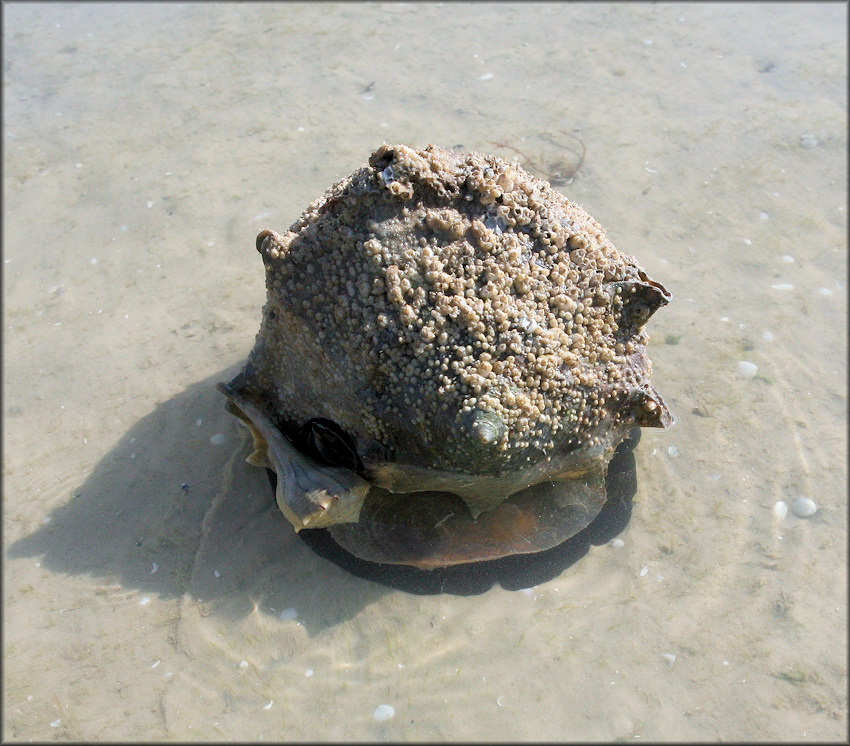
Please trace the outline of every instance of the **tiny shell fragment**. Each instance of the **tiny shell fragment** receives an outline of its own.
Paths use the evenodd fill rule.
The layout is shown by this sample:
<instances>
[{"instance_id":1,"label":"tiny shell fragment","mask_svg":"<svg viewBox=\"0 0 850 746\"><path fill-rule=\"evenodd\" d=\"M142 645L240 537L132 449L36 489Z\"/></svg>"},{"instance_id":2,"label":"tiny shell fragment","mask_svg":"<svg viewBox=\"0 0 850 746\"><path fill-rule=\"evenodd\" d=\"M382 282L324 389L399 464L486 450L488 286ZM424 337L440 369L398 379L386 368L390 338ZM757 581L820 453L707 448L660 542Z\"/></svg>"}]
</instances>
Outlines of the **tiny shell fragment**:
<instances>
[{"instance_id":1,"label":"tiny shell fragment","mask_svg":"<svg viewBox=\"0 0 850 746\"><path fill-rule=\"evenodd\" d=\"M377 721L382 722L390 719L395 716L395 711L393 707L385 704L381 704L376 707L373 713L373 718Z\"/></svg>"},{"instance_id":2,"label":"tiny shell fragment","mask_svg":"<svg viewBox=\"0 0 850 746\"><path fill-rule=\"evenodd\" d=\"M799 517L805 518L813 516L818 510L816 503L808 497L797 497L791 505L791 510Z\"/></svg>"},{"instance_id":3,"label":"tiny shell fragment","mask_svg":"<svg viewBox=\"0 0 850 746\"><path fill-rule=\"evenodd\" d=\"M751 378L755 376L758 370L758 366L753 363L746 361L739 361L738 366L738 372L746 378Z\"/></svg>"}]
</instances>

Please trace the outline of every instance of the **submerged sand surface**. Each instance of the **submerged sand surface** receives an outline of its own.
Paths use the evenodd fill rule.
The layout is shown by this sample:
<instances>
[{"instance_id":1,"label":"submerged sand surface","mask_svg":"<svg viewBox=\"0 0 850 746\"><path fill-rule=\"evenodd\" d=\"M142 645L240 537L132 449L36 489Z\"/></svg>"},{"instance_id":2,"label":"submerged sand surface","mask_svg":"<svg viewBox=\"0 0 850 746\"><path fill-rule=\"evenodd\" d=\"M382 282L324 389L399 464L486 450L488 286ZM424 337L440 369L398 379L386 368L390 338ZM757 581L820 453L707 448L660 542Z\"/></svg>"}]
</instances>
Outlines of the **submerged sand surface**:
<instances>
[{"instance_id":1,"label":"submerged sand surface","mask_svg":"<svg viewBox=\"0 0 850 746\"><path fill-rule=\"evenodd\" d=\"M842 4L130 4L4 4L3 438L4 564L3 736L5 740L843 740L847 738L846 365L847 8ZM585 159L563 193L586 208L675 298L649 325L655 384L679 420L671 431L645 430L635 453L638 483L616 541L585 544L533 560L440 574L385 573L366 579L330 561L295 535L275 506L264 472L243 462L251 448L213 386L235 374L253 343L266 291L253 237L264 227L283 231L326 186L360 166L382 141L483 150L517 160L546 179ZM814 499L816 515L777 517L774 504Z\"/></svg>"}]
</instances>

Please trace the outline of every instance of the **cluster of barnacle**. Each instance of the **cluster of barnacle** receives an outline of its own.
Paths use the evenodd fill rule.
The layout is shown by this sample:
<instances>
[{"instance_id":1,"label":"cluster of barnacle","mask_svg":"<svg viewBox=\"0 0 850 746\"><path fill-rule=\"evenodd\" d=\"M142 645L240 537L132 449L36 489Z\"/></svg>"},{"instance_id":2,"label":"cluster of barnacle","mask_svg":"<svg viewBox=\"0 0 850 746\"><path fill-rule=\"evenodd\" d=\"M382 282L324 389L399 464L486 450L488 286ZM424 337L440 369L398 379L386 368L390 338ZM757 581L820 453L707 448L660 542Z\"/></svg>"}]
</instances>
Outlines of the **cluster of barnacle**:
<instances>
[{"instance_id":1,"label":"cluster of barnacle","mask_svg":"<svg viewBox=\"0 0 850 746\"><path fill-rule=\"evenodd\" d=\"M556 441L576 448L592 441L596 427L611 416L612 403L649 371L642 348L646 337L638 326L622 329L623 294L640 271L632 257L619 253L593 218L546 184L498 158L474 154L457 154L432 147L417 152L404 146L382 146L364 168L330 188L284 236L266 232L257 240L268 270L269 296L259 337L305 345L302 355L344 361L346 370L336 372L338 384L365 400L357 424L379 441L392 440L392 422L419 429L424 439L441 437L440 430L429 426L436 418L461 420L470 411L492 413L503 425L491 451L500 466L524 459L528 448L545 451ZM283 409L298 413L297 396L280 382L281 371L260 371L276 389Z\"/></svg>"}]
</instances>

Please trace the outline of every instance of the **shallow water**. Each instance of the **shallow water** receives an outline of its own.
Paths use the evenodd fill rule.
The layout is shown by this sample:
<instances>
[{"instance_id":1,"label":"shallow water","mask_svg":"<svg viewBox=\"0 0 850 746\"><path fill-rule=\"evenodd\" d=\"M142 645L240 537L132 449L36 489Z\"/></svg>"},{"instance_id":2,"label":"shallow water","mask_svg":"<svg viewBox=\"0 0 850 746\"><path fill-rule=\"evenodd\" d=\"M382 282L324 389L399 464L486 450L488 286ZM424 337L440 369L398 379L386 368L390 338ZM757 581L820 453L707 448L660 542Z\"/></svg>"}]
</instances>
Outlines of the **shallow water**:
<instances>
[{"instance_id":1,"label":"shallow water","mask_svg":"<svg viewBox=\"0 0 850 746\"><path fill-rule=\"evenodd\" d=\"M10 740L587 740L842 740L847 738L846 547L847 18L844 4L376 4L132 4L5 4L4 12L4 738ZM328 184L358 168L382 141L486 150L518 160L546 179L582 166L562 191L589 211L675 298L649 322L655 384L679 419L671 431L644 430L635 452L637 483L625 519L598 539L534 561L440 576L385 573L370 580L337 565L294 535L274 505L265 474L243 462L249 448L213 385L234 375L253 343L266 291L253 237L263 228L285 229ZM772 506L803 495L818 503L815 516L777 518ZM376 719L379 704L394 708L390 720Z\"/></svg>"}]
</instances>

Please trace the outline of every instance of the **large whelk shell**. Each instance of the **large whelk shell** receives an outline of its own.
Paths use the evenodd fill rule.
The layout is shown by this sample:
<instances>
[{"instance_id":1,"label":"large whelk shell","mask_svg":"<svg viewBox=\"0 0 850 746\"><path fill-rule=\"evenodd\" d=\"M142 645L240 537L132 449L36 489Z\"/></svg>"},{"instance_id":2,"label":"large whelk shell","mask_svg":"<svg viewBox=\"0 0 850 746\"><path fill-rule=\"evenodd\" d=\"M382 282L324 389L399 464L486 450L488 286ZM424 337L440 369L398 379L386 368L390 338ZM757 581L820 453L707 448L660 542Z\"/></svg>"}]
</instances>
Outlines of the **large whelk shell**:
<instances>
[{"instance_id":1,"label":"large whelk shell","mask_svg":"<svg viewBox=\"0 0 850 746\"><path fill-rule=\"evenodd\" d=\"M245 368L227 385L220 385L231 411L250 427L255 443L249 462L276 471L276 502L295 530L326 528L340 545L363 559L432 568L548 549L587 527L605 503L605 474L615 450L634 426L667 427L673 418L651 382L645 325L654 312L671 300L668 290L645 274L634 258L617 250L591 215L515 165L488 155L385 144L355 173L326 190L284 234L264 229L255 241L266 270L267 297L261 327Z\"/></svg>"}]
</instances>

